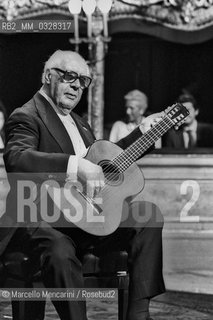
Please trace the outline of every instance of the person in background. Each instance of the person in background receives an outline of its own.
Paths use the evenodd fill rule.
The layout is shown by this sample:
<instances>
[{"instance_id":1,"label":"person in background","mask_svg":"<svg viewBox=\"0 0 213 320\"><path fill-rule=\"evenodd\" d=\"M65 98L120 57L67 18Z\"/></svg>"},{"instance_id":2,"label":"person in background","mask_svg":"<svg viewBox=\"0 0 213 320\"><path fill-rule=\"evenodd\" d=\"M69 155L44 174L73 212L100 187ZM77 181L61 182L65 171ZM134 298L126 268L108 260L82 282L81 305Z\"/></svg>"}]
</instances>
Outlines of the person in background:
<instances>
[{"instance_id":1,"label":"person in background","mask_svg":"<svg viewBox=\"0 0 213 320\"><path fill-rule=\"evenodd\" d=\"M6 118L6 110L1 100L0 101L0 150L3 149L4 149L4 142L5 138L4 131L4 126Z\"/></svg>"},{"instance_id":2,"label":"person in background","mask_svg":"<svg viewBox=\"0 0 213 320\"><path fill-rule=\"evenodd\" d=\"M180 95L177 101L181 103L189 109L189 115L186 119L183 125L178 130L172 129L168 131L163 138L163 147L173 148L178 149L182 149L205 148L213 148L213 124L204 123L197 121L197 117L199 113L199 109L197 103L195 99L191 94L186 92Z\"/></svg>"},{"instance_id":3,"label":"person in background","mask_svg":"<svg viewBox=\"0 0 213 320\"><path fill-rule=\"evenodd\" d=\"M148 99L145 93L142 92L136 89L129 92L124 96L125 102L126 122L122 121L116 121L113 125L110 132L109 139L110 141L115 143L129 134L137 127L142 123L145 118L145 114L148 107ZM158 140L155 144L156 149L161 147L161 140Z\"/></svg>"},{"instance_id":4,"label":"person in background","mask_svg":"<svg viewBox=\"0 0 213 320\"><path fill-rule=\"evenodd\" d=\"M144 118L144 114L148 106L148 99L146 95L142 92L138 90L133 90L129 92L124 96L125 102L125 108L126 112L127 120L126 122L122 121L116 121L113 125L110 134L109 140L113 142L116 142L128 135L131 132L138 126L139 126Z\"/></svg>"}]
</instances>

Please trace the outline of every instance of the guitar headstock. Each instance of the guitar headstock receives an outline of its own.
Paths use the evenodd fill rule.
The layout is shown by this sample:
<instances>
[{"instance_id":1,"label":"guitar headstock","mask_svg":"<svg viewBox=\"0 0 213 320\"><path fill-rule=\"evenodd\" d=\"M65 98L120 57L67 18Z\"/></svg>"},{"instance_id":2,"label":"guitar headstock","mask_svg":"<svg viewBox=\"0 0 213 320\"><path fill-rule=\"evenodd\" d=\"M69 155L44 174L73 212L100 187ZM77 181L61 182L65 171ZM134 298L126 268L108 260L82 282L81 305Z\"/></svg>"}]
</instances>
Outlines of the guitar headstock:
<instances>
[{"instance_id":1,"label":"guitar headstock","mask_svg":"<svg viewBox=\"0 0 213 320\"><path fill-rule=\"evenodd\" d=\"M165 111L165 115L171 119L176 129L182 125L185 121L185 120L189 114L189 113L188 109L182 104L180 103L176 103L170 107L168 107Z\"/></svg>"}]
</instances>

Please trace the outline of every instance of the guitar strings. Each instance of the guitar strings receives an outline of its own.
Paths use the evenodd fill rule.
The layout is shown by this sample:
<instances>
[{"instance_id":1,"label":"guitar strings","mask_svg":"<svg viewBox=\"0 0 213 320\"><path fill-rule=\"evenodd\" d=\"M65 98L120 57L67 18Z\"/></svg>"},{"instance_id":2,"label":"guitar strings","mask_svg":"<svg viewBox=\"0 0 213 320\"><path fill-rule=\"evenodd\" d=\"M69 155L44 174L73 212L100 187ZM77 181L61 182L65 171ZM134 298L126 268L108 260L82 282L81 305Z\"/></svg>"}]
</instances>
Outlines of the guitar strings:
<instances>
[{"instance_id":1,"label":"guitar strings","mask_svg":"<svg viewBox=\"0 0 213 320\"><path fill-rule=\"evenodd\" d=\"M162 121L160 121L155 127L151 129L151 132L147 132L148 134L141 137L137 140L129 147L125 150L120 153L116 158L112 160L112 163L115 164L121 168L123 167L125 168L129 163L131 161L135 158L137 159L139 155L138 153L140 152L146 151L146 149L157 139L155 138L160 138L161 135L171 127L171 123L165 123L168 121L164 121L166 126L166 128L162 128ZM145 140L144 141L143 140L141 144L141 139ZM129 156L129 158L126 157Z\"/></svg>"},{"instance_id":2,"label":"guitar strings","mask_svg":"<svg viewBox=\"0 0 213 320\"><path fill-rule=\"evenodd\" d=\"M110 160L110 164L105 167L104 174L108 180L114 178L119 174L124 171L144 152L158 139L170 128L174 125L172 120L167 115L153 127L150 129L125 150L124 150L111 161ZM86 193L85 198L91 204L95 203L94 198L90 198ZM107 171L113 169L113 165L116 165L116 169L118 166L118 173ZM105 184L101 191L107 191L109 189L109 185Z\"/></svg>"},{"instance_id":3,"label":"guitar strings","mask_svg":"<svg viewBox=\"0 0 213 320\"><path fill-rule=\"evenodd\" d=\"M169 118L169 124L167 119L165 117L164 121L161 121L153 128L151 130L145 137L143 134L143 136L134 142L135 143L119 154L116 158L111 161L109 166L105 168L104 173L110 173L110 175L106 177L109 178L107 179L112 178L112 177L117 175L117 172L114 175L114 172L108 171L105 169L111 169L112 167L111 163L112 164L117 166L119 170L118 171L123 172L129 166L140 156L141 152L143 153L156 139L156 138L160 138L164 132L168 130L173 124ZM162 128L162 123L165 122L166 127ZM143 141L141 145L141 139L145 140ZM133 148L134 154L132 151Z\"/></svg>"},{"instance_id":4,"label":"guitar strings","mask_svg":"<svg viewBox=\"0 0 213 320\"><path fill-rule=\"evenodd\" d=\"M138 139L130 146L125 150L124 150L110 162L110 165L106 166L106 170L110 168L112 163L119 167L120 166L119 170L120 169L124 170L128 168L134 161L134 159L136 160L140 154L147 150L148 147L152 145L152 144L155 140L154 138L159 138L170 128L174 125L171 119L167 116L160 121L152 128L149 130L142 136ZM104 172L105 174L110 173L110 175L106 178L108 179L116 176L117 174L105 170ZM109 187L107 183L101 190L99 193L104 191L108 191ZM128 157L127 153L129 153L129 156L131 159L130 163L128 158L121 163L123 164L118 163L122 161L122 157ZM86 194L86 198L88 198L91 203L94 202L94 198L89 198ZM137 152L133 153L132 149ZM150 137L151 135L151 139L150 141ZM164 127L161 126L164 125ZM134 155L137 154L137 156ZM153 137L153 141L152 140Z\"/></svg>"},{"instance_id":5,"label":"guitar strings","mask_svg":"<svg viewBox=\"0 0 213 320\"><path fill-rule=\"evenodd\" d=\"M137 160L139 156L145 152L149 147L167 131L171 128L174 124L170 117L166 114L164 118L156 124L153 128L149 129L146 133L139 138L131 145L127 149L122 151L119 155L115 157L105 169L104 172L105 175L108 180L113 178L119 175L113 171L107 171L111 169L115 164L117 169L118 166L118 172L124 172L133 162ZM106 191L110 187L106 184L100 191ZM94 202L94 198L89 198L90 203ZM108 172L110 174L107 176Z\"/></svg>"},{"instance_id":6,"label":"guitar strings","mask_svg":"<svg viewBox=\"0 0 213 320\"><path fill-rule=\"evenodd\" d=\"M167 125L163 128L160 126L162 126L162 122L157 125L145 136L143 136L143 142L141 146L141 138L136 141L130 148L126 153L127 156L129 156L129 158L121 164L120 168L123 170L124 169L140 156L141 152L142 150L142 152L146 151L149 146L151 146L154 141L162 136L162 134L166 132L171 126L171 123L166 123L169 121L165 121L165 125ZM133 153L132 151L133 148Z\"/></svg>"},{"instance_id":7,"label":"guitar strings","mask_svg":"<svg viewBox=\"0 0 213 320\"><path fill-rule=\"evenodd\" d=\"M153 128L149 129L152 131L147 131L148 134L144 135L137 140L129 147L125 150L124 150L116 157L109 163L111 164L105 167L104 173L106 177L108 180L116 177L119 174L116 172L111 172L111 168L113 169L112 165L116 165L117 168L118 166L118 171L119 173L124 171L140 156L140 154L147 150L148 147L152 145L152 144L156 139L161 137L163 133L167 131L173 124L173 123L170 118L166 117L159 121ZM106 189L107 185L105 185L102 189L102 190ZM141 144L141 139L145 140ZM161 127L164 123L165 127ZM122 158L127 158L125 159Z\"/></svg>"},{"instance_id":8,"label":"guitar strings","mask_svg":"<svg viewBox=\"0 0 213 320\"><path fill-rule=\"evenodd\" d=\"M119 174L120 173L126 170L139 156L142 153L148 149L156 139L161 137L167 130L173 126L173 123L171 119L166 117L160 121L152 128L139 138L130 146L125 150L124 150L109 163L111 164L105 167L104 174L108 180L116 177L118 173L107 171L107 170L113 168L112 164L117 166ZM95 203L94 198L88 197L85 193L85 197L91 204ZM104 191L108 191L109 185L105 184L99 193ZM124 162L122 158L126 158ZM108 172L110 174L107 176Z\"/></svg>"},{"instance_id":9,"label":"guitar strings","mask_svg":"<svg viewBox=\"0 0 213 320\"><path fill-rule=\"evenodd\" d=\"M135 154L131 153L133 151L130 149L129 148L128 153L130 153L129 157L131 158L131 162L129 159L127 159L120 164L118 158L121 154L116 157L116 158L112 160L113 164L115 164L118 166L119 166L120 171L124 171L132 164L135 157ZM141 146L141 144L140 139L142 139L142 137L138 139L135 144L134 146L134 150L136 150L136 152L140 152L139 154L141 154L141 150L142 150L142 152L148 148L152 143L152 140L151 143L148 141L149 137L148 134L145 138L146 141L143 142ZM165 128L161 128L162 122L159 126L158 124L154 127L157 129L153 134L154 137L158 138L172 126L171 120L169 121L166 120L165 123ZM105 177L109 180L110 179L116 178L117 174L117 173L112 172L108 171L105 170L104 172L107 177ZM101 191L108 191L109 187L110 186L106 184L102 189ZM125 154L125 156L128 156L125 151L127 150L128 149L124 150ZM109 168L111 166L109 166L105 168ZM133 154L133 158L132 160L132 156ZM138 158L139 155L136 157ZM150 136L150 131L149 134ZM143 138L144 140L144 135ZM108 175L106 174L109 173Z\"/></svg>"},{"instance_id":10,"label":"guitar strings","mask_svg":"<svg viewBox=\"0 0 213 320\"><path fill-rule=\"evenodd\" d=\"M158 139L169 129L173 126L174 126L174 123L170 117L166 114L164 118L160 121L152 128L148 130L145 134L138 139L130 146L125 150L124 150L117 156L112 160L108 166L106 166L104 173L106 175L109 173L109 177L108 175L107 178L108 180L112 178L117 176L117 173L109 171L107 170L114 169L112 165L116 165L117 168L118 166L118 171L119 173L125 171L133 162L137 160L140 155L144 152ZM102 191L106 191L110 187L106 184L101 190ZM94 199L89 199L93 202L94 202Z\"/></svg>"}]
</instances>

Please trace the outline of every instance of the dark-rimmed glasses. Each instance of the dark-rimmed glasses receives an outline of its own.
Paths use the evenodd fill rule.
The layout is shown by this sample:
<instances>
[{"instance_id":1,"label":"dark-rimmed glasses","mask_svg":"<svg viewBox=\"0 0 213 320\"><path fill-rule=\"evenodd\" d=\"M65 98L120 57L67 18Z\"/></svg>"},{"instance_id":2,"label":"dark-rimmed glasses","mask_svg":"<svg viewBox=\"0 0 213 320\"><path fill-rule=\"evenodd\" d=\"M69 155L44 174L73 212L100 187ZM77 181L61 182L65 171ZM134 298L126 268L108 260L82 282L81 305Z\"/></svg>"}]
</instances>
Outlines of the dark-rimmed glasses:
<instances>
[{"instance_id":1,"label":"dark-rimmed glasses","mask_svg":"<svg viewBox=\"0 0 213 320\"><path fill-rule=\"evenodd\" d=\"M73 71L65 71L59 68L53 67L55 68L50 68L52 69L62 73L61 78L65 83L72 83L76 81L78 78L80 85L80 87L83 89L88 88L91 83L92 79L90 77L83 75L77 75L79 74Z\"/></svg>"}]
</instances>

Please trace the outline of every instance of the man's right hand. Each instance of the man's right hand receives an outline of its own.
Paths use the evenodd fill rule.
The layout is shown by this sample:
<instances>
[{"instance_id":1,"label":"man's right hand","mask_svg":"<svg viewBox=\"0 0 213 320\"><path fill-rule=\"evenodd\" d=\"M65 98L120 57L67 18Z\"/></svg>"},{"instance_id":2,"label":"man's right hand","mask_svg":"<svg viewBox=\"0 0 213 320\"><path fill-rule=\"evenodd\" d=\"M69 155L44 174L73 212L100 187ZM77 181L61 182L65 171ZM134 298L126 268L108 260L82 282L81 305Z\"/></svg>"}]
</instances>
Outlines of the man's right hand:
<instances>
[{"instance_id":1,"label":"man's right hand","mask_svg":"<svg viewBox=\"0 0 213 320\"><path fill-rule=\"evenodd\" d=\"M86 189L87 195L91 198L92 198L99 193L104 186L105 185L104 178L105 180L104 175L101 166L95 164L83 158L79 158L81 159L78 159L78 169L77 174L82 183L86 185Z\"/></svg>"}]
</instances>

